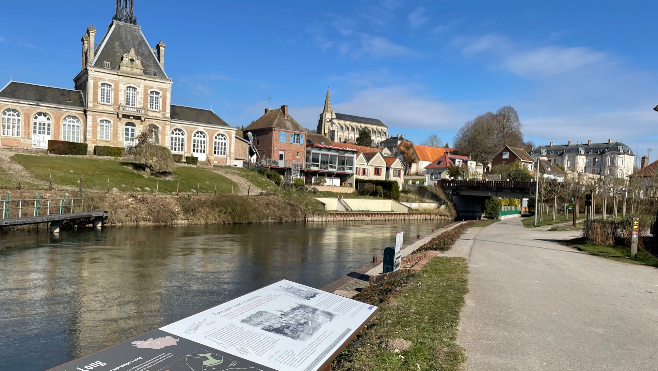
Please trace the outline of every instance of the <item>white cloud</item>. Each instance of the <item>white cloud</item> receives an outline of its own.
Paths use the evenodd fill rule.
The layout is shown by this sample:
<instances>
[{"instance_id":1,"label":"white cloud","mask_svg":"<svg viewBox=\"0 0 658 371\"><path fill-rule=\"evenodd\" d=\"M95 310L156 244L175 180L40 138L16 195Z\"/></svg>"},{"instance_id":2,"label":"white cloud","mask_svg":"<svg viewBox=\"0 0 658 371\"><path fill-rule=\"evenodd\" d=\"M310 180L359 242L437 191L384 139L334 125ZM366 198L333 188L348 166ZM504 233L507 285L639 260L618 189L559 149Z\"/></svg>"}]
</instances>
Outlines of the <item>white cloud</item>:
<instances>
[{"instance_id":1,"label":"white cloud","mask_svg":"<svg viewBox=\"0 0 658 371\"><path fill-rule=\"evenodd\" d=\"M410 25L413 28L419 28L429 20L426 10L423 6L419 6L412 11L407 17Z\"/></svg>"},{"instance_id":2,"label":"white cloud","mask_svg":"<svg viewBox=\"0 0 658 371\"><path fill-rule=\"evenodd\" d=\"M503 63L506 68L517 75L524 76L530 76L537 73L548 75L557 75L586 66L607 61L606 53L597 52L585 47L568 47L549 46L533 50L520 52L513 54L506 58Z\"/></svg>"},{"instance_id":3,"label":"white cloud","mask_svg":"<svg viewBox=\"0 0 658 371\"><path fill-rule=\"evenodd\" d=\"M415 54L417 53L415 51L402 45L396 44L384 37L374 36L363 33L360 36L358 43L359 45L351 54L352 57L357 58L370 57L375 58L394 57L407 56Z\"/></svg>"},{"instance_id":4,"label":"white cloud","mask_svg":"<svg viewBox=\"0 0 658 371\"><path fill-rule=\"evenodd\" d=\"M496 34L487 34L474 39L459 37L454 40L454 44L461 47L463 53L468 54L472 54L484 52L491 52L498 53L507 50L510 46L511 43L508 37Z\"/></svg>"},{"instance_id":5,"label":"white cloud","mask_svg":"<svg viewBox=\"0 0 658 371\"><path fill-rule=\"evenodd\" d=\"M402 6L402 1L398 0L383 0L381 3L381 5L385 8L389 10L394 10Z\"/></svg>"}]
</instances>

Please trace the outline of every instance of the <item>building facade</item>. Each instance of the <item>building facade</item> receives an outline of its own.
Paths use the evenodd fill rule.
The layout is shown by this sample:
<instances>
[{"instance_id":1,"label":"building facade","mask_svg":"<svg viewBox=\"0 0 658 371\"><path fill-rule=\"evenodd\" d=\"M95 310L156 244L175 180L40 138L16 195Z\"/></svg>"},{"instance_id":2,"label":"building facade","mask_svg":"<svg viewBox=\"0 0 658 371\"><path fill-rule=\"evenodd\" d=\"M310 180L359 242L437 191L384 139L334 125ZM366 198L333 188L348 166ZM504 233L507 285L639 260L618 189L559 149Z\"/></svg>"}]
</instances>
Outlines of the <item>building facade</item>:
<instances>
[{"instance_id":1,"label":"building facade","mask_svg":"<svg viewBox=\"0 0 658 371\"><path fill-rule=\"evenodd\" d=\"M492 159L491 164L492 167L497 166L508 164L514 164L515 162L519 162L521 166L529 171L534 171L534 160L530 154L522 148L506 146Z\"/></svg>"},{"instance_id":2,"label":"building facade","mask_svg":"<svg viewBox=\"0 0 658 371\"><path fill-rule=\"evenodd\" d=\"M235 148L235 131L211 110L174 105L170 102L173 82L165 72L165 45L161 40L153 49L147 42L133 14L133 1L117 1L116 13L104 36L96 48L96 29L90 25L82 39L81 70L74 79L75 90L65 89L15 82L10 82L0 92L0 110L2 117L2 129L0 133L0 145L33 149L46 149L48 140L58 140L88 143L90 153L95 145L125 147L133 145L136 137L143 131L149 129L155 134L154 143L171 148L172 153L198 157L200 161L221 165L233 165Z\"/></svg>"},{"instance_id":3,"label":"building facade","mask_svg":"<svg viewBox=\"0 0 658 371\"><path fill-rule=\"evenodd\" d=\"M266 108L263 116L254 121L244 129L244 133L251 133L253 137L253 142L258 152L259 160L267 166L281 168L291 168L295 167L299 169L303 168L305 164L306 152L306 140L307 130L302 127L288 112L288 106L284 105L279 109L272 109Z\"/></svg>"},{"instance_id":4,"label":"building facade","mask_svg":"<svg viewBox=\"0 0 658 371\"><path fill-rule=\"evenodd\" d=\"M323 135L333 141L338 142L355 142L359 135L359 132L363 129L370 131L373 146L377 147L380 143L388 138L388 127L379 120L350 115L335 113L331 106L330 93L328 89L323 112L321 113L317 129L317 133Z\"/></svg>"},{"instance_id":5,"label":"building facade","mask_svg":"<svg viewBox=\"0 0 658 371\"><path fill-rule=\"evenodd\" d=\"M622 178L626 177L632 174L634 168L635 156L631 148L623 143L619 142L613 142L610 138L607 143L594 143L590 140L586 143L574 143L570 141L565 145L556 145L553 141L547 146L540 146L531 151L531 157L545 160L554 165L561 165L568 173L576 173L594 175L611 175L615 177Z\"/></svg>"}]
</instances>

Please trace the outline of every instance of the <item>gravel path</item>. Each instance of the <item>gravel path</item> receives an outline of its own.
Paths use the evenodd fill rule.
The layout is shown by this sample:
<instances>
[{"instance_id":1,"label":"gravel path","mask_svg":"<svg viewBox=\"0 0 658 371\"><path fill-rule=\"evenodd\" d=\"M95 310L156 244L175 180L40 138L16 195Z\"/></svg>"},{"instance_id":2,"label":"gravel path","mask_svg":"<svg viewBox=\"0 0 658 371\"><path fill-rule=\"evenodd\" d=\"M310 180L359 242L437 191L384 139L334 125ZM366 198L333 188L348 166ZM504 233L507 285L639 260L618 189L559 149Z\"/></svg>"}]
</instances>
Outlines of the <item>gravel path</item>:
<instances>
[{"instance_id":1,"label":"gravel path","mask_svg":"<svg viewBox=\"0 0 658 371\"><path fill-rule=\"evenodd\" d=\"M470 243L469 278L469 290L462 316L459 344L466 349L467 361L466 370L658 370L656 347L658 343L658 269L609 260L585 254L555 242L556 239L570 239L578 236L580 232L552 232L522 227L520 219L511 219L496 223L468 236L473 241L463 241L467 251Z\"/></svg>"},{"instance_id":2,"label":"gravel path","mask_svg":"<svg viewBox=\"0 0 658 371\"><path fill-rule=\"evenodd\" d=\"M236 183L239 189L234 190L234 194L243 195L247 195L248 193L251 195L255 195L262 194L263 190L253 184L232 171L232 168L227 168L218 167L211 169L214 171L226 177Z\"/></svg>"},{"instance_id":3,"label":"gravel path","mask_svg":"<svg viewBox=\"0 0 658 371\"><path fill-rule=\"evenodd\" d=\"M38 179L34 177L20 165L10 159L13 155L17 154L17 149L0 149L0 168L7 171L7 173L11 174L11 178L17 181L32 183L38 185L48 185L48 182L43 181ZM33 152L26 152L26 154L33 154Z\"/></svg>"}]
</instances>

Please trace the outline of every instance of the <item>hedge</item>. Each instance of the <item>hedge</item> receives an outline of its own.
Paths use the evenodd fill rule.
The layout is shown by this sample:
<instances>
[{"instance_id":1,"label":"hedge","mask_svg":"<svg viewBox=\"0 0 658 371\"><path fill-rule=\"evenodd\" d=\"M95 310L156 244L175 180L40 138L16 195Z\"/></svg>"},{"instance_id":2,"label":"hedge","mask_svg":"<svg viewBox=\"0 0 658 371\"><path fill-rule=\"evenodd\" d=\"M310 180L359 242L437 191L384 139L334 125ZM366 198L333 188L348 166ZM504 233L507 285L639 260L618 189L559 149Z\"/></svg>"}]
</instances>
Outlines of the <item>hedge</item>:
<instances>
[{"instance_id":1,"label":"hedge","mask_svg":"<svg viewBox=\"0 0 658 371\"><path fill-rule=\"evenodd\" d=\"M188 156L186 158L186 163L192 165L197 165L198 163L198 157Z\"/></svg>"},{"instance_id":2,"label":"hedge","mask_svg":"<svg viewBox=\"0 0 658 371\"><path fill-rule=\"evenodd\" d=\"M125 148L121 147L103 146L95 146L94 149L94 155L99 156L119 157L123 157L125 152Z\"/></svg>"},{"instance_id":3,"label":"hedge","mask_svg":"<svg viewBox=\"0 0 658 371\"><path fill-rule=\"evenodd\" d=\"M380 186L383 190L384 198L399 200L400 196L400 192L399 185L397 181L386 180L360 179L356 179L356 186L357 190L360 190L361 184L365 184L369 183L374 185L375 187Z\"/></svg>"},{"instance_id":4,"label":"hedge","mask_svg":"<svg viewBox=\"0 0 658 371\"><path fill-rule=\"evenodd\" d=\"M48 152L51 153L61 155L87 155L88 149L88 145L85 143L79 143L64 141L52 140L48 140Z\"/></svg>"},{"instance_id":5,"label":"hedge","mask_svg":"<svg viewBox=\"0 0 658 371\"><path fill-rule=\"evenodd\" d=\"M184 161L184 156L181 154L173 154L172 156L175 162L178 163L183 163Z\"/></svg>"},{"instance_id":6,"label":"hedge","mask_svg":"<svg viewBox=\"0 0 658 371\"><path fill-rule=\"evenodd\" d=\"M485 209L484 213L487 218L492 219L496 219L499 217L502 204L500 199L495 197L490 197L492 198L488 198L485 202Z\"/></svg>"}]
</instances>

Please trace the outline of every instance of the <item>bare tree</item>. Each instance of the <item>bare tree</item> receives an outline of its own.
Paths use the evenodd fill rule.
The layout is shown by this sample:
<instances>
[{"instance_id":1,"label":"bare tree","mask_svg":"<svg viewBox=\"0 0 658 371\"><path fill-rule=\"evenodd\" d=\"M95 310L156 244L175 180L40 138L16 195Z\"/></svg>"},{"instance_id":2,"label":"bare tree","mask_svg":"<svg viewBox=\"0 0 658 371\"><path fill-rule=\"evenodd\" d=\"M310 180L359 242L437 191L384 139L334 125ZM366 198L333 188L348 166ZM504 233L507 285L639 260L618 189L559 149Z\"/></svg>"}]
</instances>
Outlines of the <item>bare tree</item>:
<instances>
[{"instance_id":1,"label":"bare tree","mask_svg":"<svg viewBox=\"0 0 658 371\"><path fill-rule=\"evenodd\" d=\"M443 146L441 139L441 138L434 134L432 134L425 140L420 144L424 146L439 147Z\"/></svg>"},{"instance_id":2,"label":"bare tree","mask_svg":"<svg viewBox=\"0 0 658 371\"><path fill-rule=\"evenodd\" d=\"M521 132L521 128L522 126L517 113L513 107L509 106L503 106L495 113L495 129L496 141L499 147L503 147L507 145L518 147L523 145L523 136Z\"/></svg>"}]
</instances>

